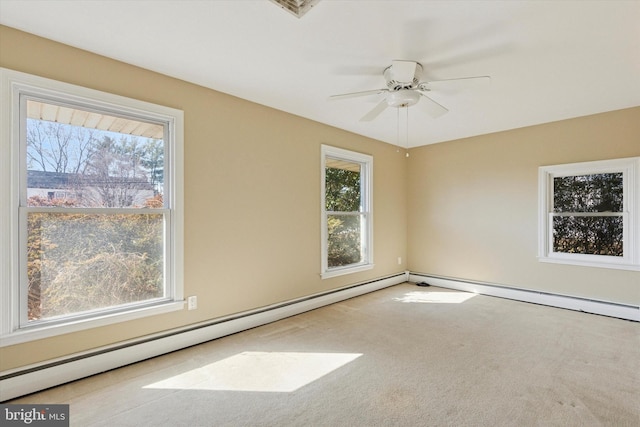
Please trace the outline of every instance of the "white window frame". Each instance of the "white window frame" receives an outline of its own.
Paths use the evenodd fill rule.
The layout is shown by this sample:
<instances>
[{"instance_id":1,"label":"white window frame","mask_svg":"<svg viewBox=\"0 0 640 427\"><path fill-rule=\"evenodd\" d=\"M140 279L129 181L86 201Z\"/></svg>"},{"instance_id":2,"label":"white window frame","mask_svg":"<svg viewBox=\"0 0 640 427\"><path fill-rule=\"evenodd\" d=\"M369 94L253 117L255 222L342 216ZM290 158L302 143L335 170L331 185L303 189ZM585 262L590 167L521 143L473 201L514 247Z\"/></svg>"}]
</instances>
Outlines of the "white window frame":
<instances>
[{"instance_id":1,"label":"white window frame","mask_svg":"<svg viewBox=\"0 0 640 427\"><path fill-rule=\"evenodd\" d=\"M183 309L183 263L184 220L183 205L183 148L184 118L181 110L158 105L40 77L0 67L0 153L0 206L0 311L0 347L12 345ZM168 296L157 303L133 305L119 309L96 311L94 315L73 317L54 322L38 322L32 326L21 326L20 314L22 271L26 265L20 244L21 221L19 212L21 197L20 182L27 176L22 167L20 125L20 95L32 95L42 99L61 100L68 103L155 121L165 124L165 190L169 200L165 209L157 209L165 215L165 285Z\"/></svg>"},{"instance_id":2,"label":"white window frame","mask_svg":"<svg viewBox=\"0 0 640 427\"><path fill-rule=\"evenodd\" d=\"M373 259L373 156L322 144L321 149L321 251L322 256L321 265L321 277L324 279L371 269L374 267ZM342 160L361 164L361 209L360 214L364 214L366 225L361 228L363 251L366 257L359 263L329 268L328 263L328 230L327 217L332 213L326 210L326 190L325 186L326 174L326 161L328 157L334 159Z\"/></svg>"},{"instance_id":3,"label":"white window frame","mask_svg":"<svg viewBox=\"0 0 640 427\"><path fill-rule=\"evenodd\" d=\"M544 262L626 270L640 270L640 157L627 158L577 163L558 165L539 167L538 185L539 183L538 198L539 213L538 218L538 260ZM586 254L575 254L553 252L553 180L557 177L601 174L603 173L623 173L623 181L623 253L623 257Z\"/></svg>"}]
</instances>

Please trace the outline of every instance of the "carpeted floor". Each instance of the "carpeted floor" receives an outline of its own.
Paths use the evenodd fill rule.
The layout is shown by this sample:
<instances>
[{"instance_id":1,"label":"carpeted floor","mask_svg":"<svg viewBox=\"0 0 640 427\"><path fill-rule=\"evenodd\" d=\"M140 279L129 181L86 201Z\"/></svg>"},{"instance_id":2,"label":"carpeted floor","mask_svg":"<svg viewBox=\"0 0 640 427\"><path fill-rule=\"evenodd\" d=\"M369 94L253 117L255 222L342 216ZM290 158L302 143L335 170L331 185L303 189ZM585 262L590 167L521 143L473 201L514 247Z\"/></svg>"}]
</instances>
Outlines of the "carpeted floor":
<instances>
[{"instance_id":1,"label":"carpeted floor","mask_svg":"<svg viewBox=\"0 0 640 427\"><path fill-rule=\"evenodd\" d=\"M640 323L437 288L402 284L251 330L15 400L11 403L69 403L72 426L524 426L640 426Z\"/></svg>"}]
</instances>

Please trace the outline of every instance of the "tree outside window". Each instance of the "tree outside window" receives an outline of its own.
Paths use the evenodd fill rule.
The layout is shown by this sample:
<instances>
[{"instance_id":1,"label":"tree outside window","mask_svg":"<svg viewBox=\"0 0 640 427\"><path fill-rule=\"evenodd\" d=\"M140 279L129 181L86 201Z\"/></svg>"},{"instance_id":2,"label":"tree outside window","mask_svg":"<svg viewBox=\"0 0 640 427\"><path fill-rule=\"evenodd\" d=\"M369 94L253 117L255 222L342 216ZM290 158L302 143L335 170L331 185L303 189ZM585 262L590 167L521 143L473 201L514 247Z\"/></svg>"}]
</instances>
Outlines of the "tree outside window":
<instances>
[{"instance_id":1,"label":"tree outside window","mask_svg":"<svg viewBox=\"0 0 640 427\"><path fill-rule=\"evenodd\" d=\"M335 167L327 167L325 180L326 196L326 211L329 212L327 219L328 247L327 261L329 268L338 267L359 263L363 260L364 255L361 243L361 218L360 214L361 192L360 165L356 163L348 163L352 170Z\"/></svg>"},{"instance_id":2,"label":"tree outside window","mask_svg":"<svg viewBox=\"0 0 640 427\"><path fill-rule=\"evenodd\" d=\"M557 177L553 181L553 252L603 255L622 257L624 252L623 243L623 173L610 173Z\"/></svg>"},{"instance_id":3,"label":"tree outside window","mask_svg":"<svg viewBox=\"0 0 640 427\"><path fill-rule=\"evenodd\" d=\"M371 210L371 178L372 158L369 156L323 145L323 277L349 273L372 267Z\"/></svg>"}]
</instances>

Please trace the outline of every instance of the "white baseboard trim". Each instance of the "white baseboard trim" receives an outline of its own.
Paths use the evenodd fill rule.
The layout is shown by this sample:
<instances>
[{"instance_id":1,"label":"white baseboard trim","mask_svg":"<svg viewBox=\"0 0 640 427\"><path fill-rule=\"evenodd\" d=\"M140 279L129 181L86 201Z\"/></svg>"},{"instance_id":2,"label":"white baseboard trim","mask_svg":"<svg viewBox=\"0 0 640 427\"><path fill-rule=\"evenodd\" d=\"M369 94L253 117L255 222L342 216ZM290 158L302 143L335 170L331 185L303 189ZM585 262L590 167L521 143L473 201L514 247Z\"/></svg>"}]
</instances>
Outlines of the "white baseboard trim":
<instances>
[{"instance_id":1,"label":"white baseboard trim","mask_svg":"<svg viewBox=\"0 0 640 427\"><path fill-rule=\"evenodd\" d=\"M147 359L269 323L344 300L408 281L409 273L406 272L326 292L257 309L183 328L164 332L141 340L133 340L106 347L8 371L0 372L0 403L8 400Z\"/></svg>"},{"instance_id":2,"label":"white baseboard trim","mask_svg":"<svg viewBox=\"0 0 640 427\"><path fill-rule=\"evenodd\" d=\"M476 282L459 279L449 278L420 273L409 273L409 281L417 283L424 282L434 286L492 296L538 304L602 315L640 322L640 307L636 306L562 295L509 287L488 283Z\"/></svg>"}]
</instances>

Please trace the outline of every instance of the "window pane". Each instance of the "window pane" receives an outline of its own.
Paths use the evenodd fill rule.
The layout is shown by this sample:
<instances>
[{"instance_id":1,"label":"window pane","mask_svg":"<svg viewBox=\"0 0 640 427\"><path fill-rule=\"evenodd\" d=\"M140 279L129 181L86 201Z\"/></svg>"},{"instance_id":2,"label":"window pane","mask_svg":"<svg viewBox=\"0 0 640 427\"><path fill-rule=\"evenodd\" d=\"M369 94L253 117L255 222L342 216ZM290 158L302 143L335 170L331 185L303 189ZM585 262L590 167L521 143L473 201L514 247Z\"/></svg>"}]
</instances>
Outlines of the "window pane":
<instances>
[{"instance_id":1,"label":"window pane","mask_svg":"<svg viewBox=\"0 0 640 427\"><path fill-rule=\"evenodd\" d=\"M358 212L361 208L361 183L360 164L353 162L333 160L328 158L326 162L325 179L325 202L327 211L344 212Z\"/></svg>"},{"instance_id":2,"label":"window pane","mask_svg":"<svg viewBox=\"0 0 640 427\"><path fill-rule=\"evenodd\" d=\"M148 300L164 296L163 272L164 268L163 243L163 214L115 214L109 215L91 214L29 213L27 217L28 241L27 250L28 300L28 317L30 321Z\"/></svg>"},{"instance_id":3,"label":"window pane","mask_svg":"<svg viewBox=\"0 0 640 427\"><path fill-rule=\"evenodd\" d=\"M598 174L558 177L554 178L554 212L622 212L623 208L623 173L607 173L605 174Z\"/></svg>"},{"instance_id":4,"label":"window pane","mask_svg":"<svg viewBox=\"0 0 640 427\"><path fill-rule=\"evenodd\" d=\"M559 216L553 218L553 252L615 256L623 257L623 216L596 217L592 216Z\"/></svg>"},{"instance_id":5,"label":"window pane","mask_svg":"<svg viewBox=\"0 0 640 427\"><path fill-rule=\"evenodd\" d=\"M119 208L162 207L164 159L163 125L156 123L149 123L134 119L117 117L83 110L75 107L61 106L35 100L27 100L26 136L27 184L27 205L33 206L115 207Z\"/></svg>"},{"instance_id":6,"label":"window pane","mask_svg":"<svg viewBox=\"0 0 640 427\"><path fill-rule=\"evenodd\" d=\"M361 226L363 215L328 215L327 219L328 233L328 268L335 267L345 266L362 262L365 258L362 252L362 237Z\"/></svg>"}]
</instances>

